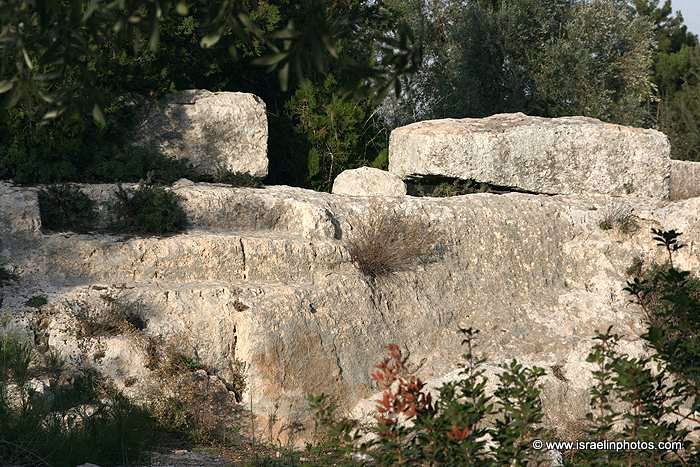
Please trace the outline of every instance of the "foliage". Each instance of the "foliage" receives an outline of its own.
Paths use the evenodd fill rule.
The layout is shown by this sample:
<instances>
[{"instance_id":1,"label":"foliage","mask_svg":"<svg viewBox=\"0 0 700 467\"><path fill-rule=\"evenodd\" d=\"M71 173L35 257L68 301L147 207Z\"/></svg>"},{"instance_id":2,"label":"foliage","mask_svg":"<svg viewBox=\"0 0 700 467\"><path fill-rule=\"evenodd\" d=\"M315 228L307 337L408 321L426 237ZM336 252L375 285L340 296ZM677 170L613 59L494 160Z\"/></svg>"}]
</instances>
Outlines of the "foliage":
<instances>
[{"instance_id":1,"label":"foliage","mask_svg":"<svg viewBox=\"0 0 700 467\"><path fill-rule=\"evenodd\" d=\"M40 308L48 303L48 300L46 296L42 295L35 295L28 299L25 305L31 307L36 308Z\"/></svg>"},{"instance_id":2,"label":"foliage","mask_svg":"<svg viewBox=\"0 0 700 467\"><path fill-rule=\"evenodd\" d=\"M498 386L493 396L487 395L483 365L484 361L474 354L474 340L479 332L472 329L462 329L466 351L459 379L445 384L438 389L438 395L435 399L408 363L408 357L395 345L388 346L388 356L379 364L372 375L383 394L377 402L376 425L370 428L360 426L354 421L336 416L334 406L326 396L311 397L312 405L316 410L317 425L325 428L323 440L334 440L333 459L343 462L351 452L359 453L376 465L525 465L527 460L537 456L529 444L540 435L539 425L543 417L540 399L540 378L545 374L541 368L527 368L514 361L501 367ZM368 441L360 442L369 432L373 435ZM316 448L329 453L325 443ZM496 419L495 425L489 421Z\"/></svg>"},{"instance_id":3,"label":"foliage","mask_svg":"<svg viewBox=\"0 0 700 467\"><path fill-rule=\"evenodd\" d=\"M0 336L0 457L5 462L20 465L43 465L72 466L88 462L104 464L130 463L139 460L139 456L152 441L153 422L145 412L129 403L125 397L105 383L93 371L83 370L73 373L68 384L61 376L68 370L61 368L44 368L50 385L45 393L35 391L30 383L33 368L41 369L40 356L34 352L30 345L11 335Z\"/></svg>"},{"instance_id":4,"label":"foliage","mask_svg":"<svg viewBox=\"0 0 700 467\"><path fill-rule=\"evenodd\" d=\"M78 187L71 185L53 185L39 191L39 202L42 227L48 230L57 231L72 231L83 233L93 229L96 218L95 203Z\"/></svg>"},{"instance_id":5,"label":"foliage","mask_svg":"<svg viewBox=\"0 0 700 467\"><path fill-rule=\"evenodd\" d=\"M262 186L261 181L257 178L245 173L238 173L223 169L218 169L212 179L213 182L225 184L237 187L258 187Z\"/></svg>"},{"instance_id":6,"label":"foliage","mask_svg":"<svg viewBox=\"0 0 700 467\"><path fill-rule=\"evenodd\" d=\"M308 174L311 184L314 188L329 191L337 174L346 169L366 165L377 158L382 150L388 143L388 132L379 123L374 114L374 106L371 100L340 95L335 77L329 75L318 86L308 80L302 84L288 103L289 111L298 122L297 129L299 135L307 140L310 147L307 158Z\"/></svg>"},{"instance_id":7,"label":"foliage","mask_svg":"<svg viewBox=\"0 0 700 467\"><path fill-rule=\"evenodd\" d=\"M235 436L239 427L241 410L237 403L245 389L245 366L236 361L237 367L232 369L232 384L228 385L221 379L211 381L214 372L201 362L195 353L191 349L191 340L183 335L174 336L165 344L149 339L154 354L151 359L151 368L157 376L158 386L148 405L155 419L166 430L183 434L194 442L203 443L225 442Z\"/></svg>"},{"instance_id":8,"label":"foliage","mask_svg":"<svg viewBox=\"0 0 700 467\"><path fill-rule=\"evenodd\" d=\"M369 208L366 218L358 219L354 226L354 232L348 243L348 251L353 262L363 274L372 279L389 276L397 272L408 270L419 261L428 259L434 252L433 245L435 241L431 228L425 223L398 212L384 212L380 209Z\"/></svg>"},{"instance_id":9,"label":"foliage","mask_svg":"<svg viewBox=\"0 0 700 467\"><path fill-rule=\"evenodd\" d=\"M680 233L674 230L664 231L653 229L654 240L665 249L669 259L666 264L649 268L629 281L626 289L645 313L648 329L643 337L662 359L669 370L683 378L697 390L700 386L700 317L697 312L700 308L700 280L686 271L680 270L673 265L673 254L685 246L679 242Z\"/></svg>"},{"instance_id":10,"label":"foliage","mask_svg":"<svg viewBox=\"0 0 700 467\"><path fill-rule=\"evenodd\" d=\"M407 187L408 194L414 196L447 197L478 193L482 193L491 191L492 187L487 184L474 181L475 180L464 180L456 178L452 179L448 177L424 177L412 177L405 180Z\"/></svg>"},{"instance_id":11,"label":"foliage","mask_svg":"<svg viewBox=\"0 0 700 467\"><path fill-rule=\"evenodd\" d=\"M541 116L584 115L621 123L641 125L649 121L648 106L654 94L650 77L653 49L652 24L629 8L624 0L594 0L579 2L564 0L509 0L496 2L472 0L452 0L432 3L412 2L407 14L417 22L424 22L424 62L417 76L405 78L409 90L402 100L385 108L385 116L392 126L409 121L449 117L481 117L497 113L518 111Z\"/></svg>"},{"instance_id":12,"label":"foliage","mask_svg":"<svg viewBox=\"0 0 700 467\"><path fill-rule=\"evenodd\" d=\"M655 0L633 0L637 13L652 19L657 48L654 61L653 79L658 91L659 100L651 104L656 116L655 121L658 128L668 135L671 141L672 155L675 159L700 160L700 128L696 123L700 117L700 49L697 36L689 32L680 13L673 14L672 1L666 0L662 3Z\"/></svg>"},{"instance_id":13,"label":"foliage","mask_svg":"<svg viewBox=\"0 0 700 467\"><path fill-rule=\"evenodd\" d=\"M219 2L197 1L163 1L156 5L145 1L102 3L91 3L80 0L63 0L58 2L14 0L3 3L0 12L0 21L3 25L0 35L0 70L2 74L0 93L7 95L8 104L11 108L21 99L45 108L44 119L56 118L70 106L83 107L82 111L89 111L98 124L105 125L100 91L106 86L100 79L100 52L108 52L118 59L131 51L136 59L156 53L167 35L167 22L175 18L191 28L198 26L191 42L204 49L224 46L232 59L264 47L267 54L261 57L258 50L257 63L277 72L281 88L286 90L291 72L301 79L312 70L324 72L337 54L338 41L352 29L344 2L329 3L318 0L307 0L290 5L287 1L266 3L252 0ZM377 46L385 48L379 70L368 67L366 71L381 83L380 90L393 83L395 75L412 68L414 55L410 31L405 27L373 34ZM279 9L291 9L299 11L302 26L298 28L292 20L284 26L280 24ZM366 10L375 15L385 15L381 2L355 2L349 9ZM340 10L346 15L337 15L335 10Z\"/></svg>"},{"instance_id":14,"label":"foliage","mask_svg":"<svg viewBox=\"0 0 700 467\"><path fill-rule=\"evenodd\" d=\"M616 348L621 336L608 332L596 335L596 342L586 361L596 364L598 369L593 373L596 382L591 391L591 411L587 416L590 423L589 431L593 440L658 442L681 442L683 448L663 449L646 448L612 451L581 450L574 459L580 462L585 459L597 465L691 465L700 458L697 444L692 441L691 433L700 430L700 406L697 400L697 389L681 379L675 378L671 367L666 360L664 354L635 358L619 353Z\"/></svg>"},{"instance_id":15,"label":"foliage","mask_svg":"<svg viewBox=\"0 0 700 467\"><path fill-rule=\"evenodd\" d=\"M176 233L185 229L188 223L186 215L179 203L178 195L159 186L141 185L132 192L125 190L120 186L117 195L117 199L111 209L113 217L112 226L113 230L131 233L160 235Z\"/></svg>"}]
</instances>

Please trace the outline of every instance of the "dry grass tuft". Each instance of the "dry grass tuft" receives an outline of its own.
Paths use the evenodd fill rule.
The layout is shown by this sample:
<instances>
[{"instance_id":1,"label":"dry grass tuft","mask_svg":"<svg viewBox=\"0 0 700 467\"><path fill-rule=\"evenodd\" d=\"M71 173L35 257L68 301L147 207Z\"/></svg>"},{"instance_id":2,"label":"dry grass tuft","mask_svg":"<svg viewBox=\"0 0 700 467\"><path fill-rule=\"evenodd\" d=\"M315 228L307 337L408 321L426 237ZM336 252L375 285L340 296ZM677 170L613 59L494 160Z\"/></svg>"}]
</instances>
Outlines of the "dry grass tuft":
<instances>
[{"instance_id":1,"label":"dry grass tuft","mask_svg":"<svg viewBox=\"0 0 700 467\"><path fill-rule=\"evenodd\" d=\"M603 212L603 217L599 223L600 230L611 230L616 227L620 233L627 234L633 234L640 228L635 217L633 208L623 205L619 205L610 207Z\"/></svg>"},{"instance_id":2,"label":"dry grass tuft","mask_svg":"<svg viewBox=\"0 0 700 467\"><path fill-rule=\"evenodd\" d=\"M423 221L398 212L385 212L380 209L369 208L369 216L354 223L354 232L347 244L352 261L365 276L372 278L385 277L401 271L410 270L417 262L430 258L434 253L435 234L429 225Z\"/></svg>"}]
</instances>

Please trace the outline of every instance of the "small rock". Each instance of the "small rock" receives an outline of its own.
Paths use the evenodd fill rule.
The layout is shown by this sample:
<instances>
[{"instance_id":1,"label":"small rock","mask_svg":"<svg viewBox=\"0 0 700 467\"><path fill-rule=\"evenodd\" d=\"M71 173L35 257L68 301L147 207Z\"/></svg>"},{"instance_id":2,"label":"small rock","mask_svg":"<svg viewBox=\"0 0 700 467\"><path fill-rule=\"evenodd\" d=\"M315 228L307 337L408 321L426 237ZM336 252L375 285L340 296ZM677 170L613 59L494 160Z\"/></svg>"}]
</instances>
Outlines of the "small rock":
<instances>
[{"instance_id":1,"label":"small rock","mask_svg":"<svg viewBox=\"0 0 700 467\"><path fill-rule=\"evenodd\" d=\"M337 194L360 196L402 196L406 195L406 187L403 181L397 176L389 172L374 168L368 167L362 167L357 169L345 170L337 176L333 184L332 193Z\"/></svg>"}]
</instances>

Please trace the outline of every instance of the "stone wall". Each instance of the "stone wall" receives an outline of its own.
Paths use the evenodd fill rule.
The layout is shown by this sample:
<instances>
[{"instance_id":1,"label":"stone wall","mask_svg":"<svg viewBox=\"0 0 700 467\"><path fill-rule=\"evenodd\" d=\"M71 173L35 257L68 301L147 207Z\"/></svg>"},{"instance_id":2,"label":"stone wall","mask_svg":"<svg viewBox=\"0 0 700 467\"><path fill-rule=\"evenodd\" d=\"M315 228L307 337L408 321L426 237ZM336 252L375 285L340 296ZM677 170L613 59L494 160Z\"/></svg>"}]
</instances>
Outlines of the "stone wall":
<instances>
[{"instance_id":1,"label":"stone wall","mask_svg":"<svg viewBox=\"0 0 700 467\"><path fill-rule=\"evenodd\" d=\"M696 162L672 160L671 163L671 194L670 196L672 200L681 200L700 196L700 163Z\"/></svg>"},{"instance_id":2,"label":"stone wall","mask_svg":"<svg viewBox=\"0 0 700 467\"><path fill-rule=\"evenodd\" d=\"M700 244L700 198L670 204L660 201L589 196L564 196L476 194L443 199L403 197L348 197L286 187L238 188L204 184L180 184L173 188L194 220L189 232L165 238L139 238L40 232L35 189L3 185L0 190L2 200L3 252L23 277L20 285L6 290L6 304L16 317L36 312L24 305L28 297L40 292L48 295L52 319L47 329L49 345L71 358L79 355L79 345L71 333L67 304L79 300L98 305L105 295L141 303L149 336L189 335L203 361L226 381L234 358L248 363L248 389L245 398L261 416L277 416L281 424L294 420L309 421L304 399L308 394L324 392L334 395L348 411L376 391L369 374L389 342L408 347L415 362L424 361L420 377L439 380L459 365L460 346L459 325L481 329L480 350L494 365L515 358L529 365L561 366L567 382L549 375L545 379L545 406L549 424L563 429L585 410L591 370L585 360L594 332L612 326L624 336L622 351L640 352L641 315L624 294L625 271L635 256L651 261L665 257L650 239L650 227L678 228L689 247L680 251L678 265L699 272L700 260L695 245ZM349 258L348 241L367 212L398 211L434 227L441 254L431 261L377 282L363 276ZM119 337L107 340L108 352L96 366L122 386L131 377L148 386L150 375L141 355ZM633 208L639 228L634 234L599 228L600 220L623 203ZM144 388L140 384L128 388L133 394Z\"/></svg>"}]
</instances>

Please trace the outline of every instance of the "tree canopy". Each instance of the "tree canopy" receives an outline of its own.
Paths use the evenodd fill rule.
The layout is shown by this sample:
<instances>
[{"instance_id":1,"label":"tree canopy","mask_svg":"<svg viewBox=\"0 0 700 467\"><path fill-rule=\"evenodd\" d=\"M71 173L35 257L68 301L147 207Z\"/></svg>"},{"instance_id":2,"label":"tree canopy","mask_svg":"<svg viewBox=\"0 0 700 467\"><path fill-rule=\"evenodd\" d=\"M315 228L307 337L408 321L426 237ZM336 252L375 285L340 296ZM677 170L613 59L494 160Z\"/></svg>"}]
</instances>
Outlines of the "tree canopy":
<instances>
[{"instance_id":1,"label":"tree canopy","mask_svg":"<svg viewBox=\"0 0 700 467\"><path fill-rule=\"evenodd\" d=\"M268 104L270 181L328 190L339 171L361 165L385 166L389 131L395 126L426 118L479 117L501 112L521 112L542 116L585 115L623 124L657 128L670 135L674 158L700 160L700 55L697 37L690 33L670 1L638 0L331 0L192 0L115 0L3 0L0 9L0 176L24 183L71 181L135 181L154 171L163 182L178 175L161 160L125 144L134 121L134 108L174 90L196 88L257 93Z\"/></svg>"}]
</instances>

